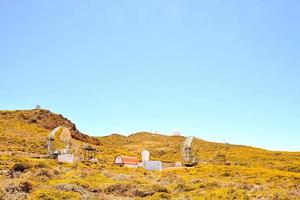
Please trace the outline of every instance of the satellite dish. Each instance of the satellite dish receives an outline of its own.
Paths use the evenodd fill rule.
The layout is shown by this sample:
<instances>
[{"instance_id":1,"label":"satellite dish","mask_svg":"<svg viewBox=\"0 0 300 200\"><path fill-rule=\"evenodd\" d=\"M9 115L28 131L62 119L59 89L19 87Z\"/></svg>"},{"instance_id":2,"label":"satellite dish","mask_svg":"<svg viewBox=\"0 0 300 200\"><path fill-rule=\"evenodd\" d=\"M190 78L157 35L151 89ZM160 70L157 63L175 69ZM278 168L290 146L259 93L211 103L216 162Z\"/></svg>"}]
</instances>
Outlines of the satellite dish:
<instances>
[{"instance_id":1,"label":"satellite dish","mask_svg":"<svg viewBox=\"0 0 300 200\"><path fill-rule=\"evenodd\" d=\"M144 151L143 150L141 154L142 158L142 162L149 161L150 154L149 151L145 150Z\"/></svg>"},{"instance_id":2,"label":"satellite dish","mask_svg":"<svg viewBox=\"0 0 300 200\"><path fill-rule=\"evenodd\" d=\"M71 134L69 129L65 127L61 126L58 127L52 130L48 136L48 152L50 156L54 156L56 151L57 152L60 151L60 152L64 152L68 153L69 151L71 139Z\"/></svg>"},{"instance_id":3,"label":"satellite dish","mask_svg":"<svg viewBox=\"0 0 300 200\"><path fill-rule=\"evenodd\" d=\"M184 141L182 145L182 158L185 163L186 166L193 166L197 165L198 161L197 161L198 159L195 154L194 152L193 154L192 144L194 137L187 137Z\"/></svg>"},{"instance_id":4,"label":"satellite dish","mask_svg":"<svg viewBox=\"0 0 300 200\"><path fill-rule=\"evenodd\" d=\"M66 143L70 141L72 137L71 136L70 130L65 127L61 126L59 126L52 130L48 136L48 139L51 140L59 140Z\"/></svg>"}]
</instances>

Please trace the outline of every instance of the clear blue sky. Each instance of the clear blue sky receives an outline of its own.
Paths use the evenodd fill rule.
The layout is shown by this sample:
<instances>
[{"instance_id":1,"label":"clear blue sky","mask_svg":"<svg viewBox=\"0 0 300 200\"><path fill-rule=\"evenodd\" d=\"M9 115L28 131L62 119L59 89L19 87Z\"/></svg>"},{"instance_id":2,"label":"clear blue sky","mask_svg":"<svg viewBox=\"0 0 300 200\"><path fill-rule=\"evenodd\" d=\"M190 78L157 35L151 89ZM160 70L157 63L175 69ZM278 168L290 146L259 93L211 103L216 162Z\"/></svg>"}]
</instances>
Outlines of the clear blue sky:
<instances>
[{"instance_id":1,"label":"clear blue sky","mask_svg":"<svg viewBox=\"0 0 300 200\"><path fill-rule=\"evenodd\" d=\"M194 135L207 140L249 145L271 149L300 151L300 5L299 1L266 0L240 1L183 1L176 0L124 1L20 1L0 0L0 7L0 109L29 109L39 104L48 109L66 116L76 123L80 130L91 135L103 135L111 133L119 133L128 134L139 131L157 131L168 134L178 130L185 135Z\"/></svg>"}]
</instances>

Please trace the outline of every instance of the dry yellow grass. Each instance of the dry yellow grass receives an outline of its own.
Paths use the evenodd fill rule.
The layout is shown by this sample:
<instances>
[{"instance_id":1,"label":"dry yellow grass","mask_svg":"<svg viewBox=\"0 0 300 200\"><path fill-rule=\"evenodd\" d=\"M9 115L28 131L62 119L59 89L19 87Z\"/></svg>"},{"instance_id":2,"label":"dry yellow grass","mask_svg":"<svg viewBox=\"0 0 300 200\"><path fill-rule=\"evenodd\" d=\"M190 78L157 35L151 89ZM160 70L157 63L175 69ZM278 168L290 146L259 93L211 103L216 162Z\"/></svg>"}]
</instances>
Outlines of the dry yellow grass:
<instances>
[{"instance_id":1,"label":"dry yellow grass","mask_svg":"<svg viewBox=\"0 0 300 200\"><path fill-rule=\"evenodd\" d=\"M165 136L146 133L137 133L128 137L117 135L99 137L100 145L94 145L98 151L97 157L99 160L99 164L79 163L75 165L59 164L55 160L44 158L34 158L46 154L46 137L50 131L38 123L21 120L23 112L34 117L36 111L23 111L5 112L4 117L0 111L0 199L116 199L256 199L300 199L300 153L284 152L276 152L250 147L207 142L199 139L195 140L194 148L198 150L198 155L202 162L198 166L191 168L166 169L160 172L152 172L141 169L133 169L114 166L112 163L114 158L118 154L122 154L140 157L140 152L145 149L151 151L151 158L169 162L181 161L180 154L180 146L184 138L179 136ZM73 139L73 145L76 154L80 154L84 142ZM227 163L217 162L216 154L225 155Z\"/></svg>"}]
</instances>

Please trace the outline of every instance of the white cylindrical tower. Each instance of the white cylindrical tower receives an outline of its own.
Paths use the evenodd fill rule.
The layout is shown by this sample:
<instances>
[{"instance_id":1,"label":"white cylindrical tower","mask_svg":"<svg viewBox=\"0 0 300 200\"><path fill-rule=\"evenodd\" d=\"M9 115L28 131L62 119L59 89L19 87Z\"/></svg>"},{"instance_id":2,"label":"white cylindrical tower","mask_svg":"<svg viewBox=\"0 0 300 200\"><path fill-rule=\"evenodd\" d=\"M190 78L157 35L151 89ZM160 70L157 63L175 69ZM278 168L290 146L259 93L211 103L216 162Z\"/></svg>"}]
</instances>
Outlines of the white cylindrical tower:
<instances>
[{"instance_id":1,"label":"white cylindrical tower","mask_svg":"<svg viewBox=\"0 0 300 200\"><path fill-rule=\"evenodd\" d=\"M146 162L144 161L149 161L150 154L149 151L144 150L144 152L143 150L141 154L142 158L142 163Z\"/></svg>"}]
</instances>

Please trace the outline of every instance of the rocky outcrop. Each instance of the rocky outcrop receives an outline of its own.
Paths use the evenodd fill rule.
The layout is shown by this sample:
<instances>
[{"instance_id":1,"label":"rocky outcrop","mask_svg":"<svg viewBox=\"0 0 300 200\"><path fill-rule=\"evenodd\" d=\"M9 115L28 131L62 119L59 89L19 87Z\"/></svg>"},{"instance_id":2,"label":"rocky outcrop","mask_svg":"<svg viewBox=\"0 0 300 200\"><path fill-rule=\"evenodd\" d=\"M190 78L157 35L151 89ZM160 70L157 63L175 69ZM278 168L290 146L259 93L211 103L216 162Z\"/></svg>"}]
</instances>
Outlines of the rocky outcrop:
<instances>
[{"instance_id":1,"label":"rocky outcrop","mask_svg":"<svg viewBox=\"0 0 300 200\"><path fill-rule=\"evenodd\" d=\"M95 137L89 136L80 132L76 127L76 125L71 121L62 115L53 113L51 111L42 109L35 109L31 110L27 110L5 111L0 111L0 118L11 120L9 119L21 121L30 124L34 124L50 131L59 126L63 126L67 128L71 131L72 138L88 143L96 145L100 145L99 141L100 140Z\"/></svg>"}]
</instances>

